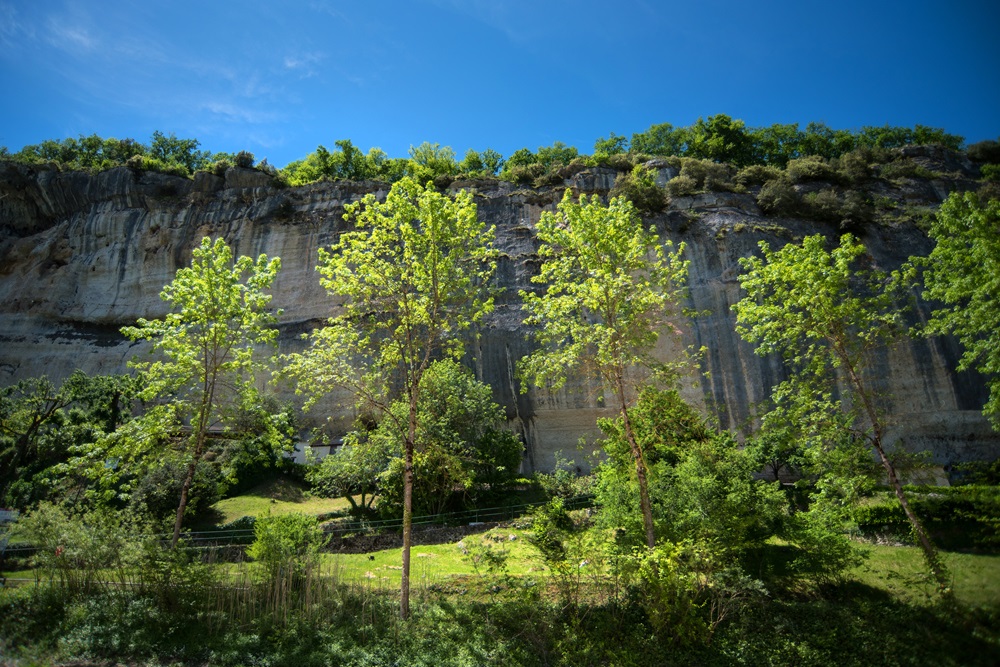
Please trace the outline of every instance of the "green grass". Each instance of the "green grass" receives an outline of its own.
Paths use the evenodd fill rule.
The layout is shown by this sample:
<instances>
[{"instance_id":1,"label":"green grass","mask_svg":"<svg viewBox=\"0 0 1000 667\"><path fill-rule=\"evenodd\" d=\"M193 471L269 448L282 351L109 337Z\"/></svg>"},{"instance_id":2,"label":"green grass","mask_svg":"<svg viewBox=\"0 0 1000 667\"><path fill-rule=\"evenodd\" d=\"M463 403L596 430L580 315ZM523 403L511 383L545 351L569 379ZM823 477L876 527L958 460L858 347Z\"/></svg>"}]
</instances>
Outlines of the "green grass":
<instances>
[{"instance_id":1,"label":"green grass","mask_svg":"<svg viewBox=\"0 0 1000 667\"><path fill-rule=\"evenodd\" d=\"M850 572L849 577L861 583L886 592L894 598L910 604L933 603L936 599L936 586L929 576L920 548L905 546L870 546L867 561ZM958 601L973 607L992 607L1000 610L1000 555L994 554L989 555L942 551L942 558L953 579L953 590Z\"/></svg>"},{"instance_id":2,"label":"green grass","mask_svg":"<svg viewBox=\"0 0 1000 667\"><path fill-rule=\"evenodd\" d=\"M251 489L244 494L219 501L211 507L204 522L209 524L222 525L231 522L244 516L275 515L294 513L317 515L344 511L349 508L349 504L345 498L322 498L310 496L306 492L306 485L286 477L277 477Z\"/></svg>"},{"instance_id":3,"label":"green grass","mask_svg":"<svg viewBox=\"0 0 1000 667\"><path fill-rule=\"evenodd\" d=\"M508 571L511 575L520 576L542 571L543 565L535 550L526 542L524 530L496 528L480 534L467 536L458 542L430 545L414 545L411 549L411 577L414 582L430 584L439 583L447 578L476 575L476 567L464 553L485 542L495 549L504 549L508 554ZM398 586L401 571L402 555L401 547L364 554L324 554L324 567L334 571L342 581L359 582L366 581L375 585ZM516 539L510 541L512 534Z\"/></svg>"}]
</instances>

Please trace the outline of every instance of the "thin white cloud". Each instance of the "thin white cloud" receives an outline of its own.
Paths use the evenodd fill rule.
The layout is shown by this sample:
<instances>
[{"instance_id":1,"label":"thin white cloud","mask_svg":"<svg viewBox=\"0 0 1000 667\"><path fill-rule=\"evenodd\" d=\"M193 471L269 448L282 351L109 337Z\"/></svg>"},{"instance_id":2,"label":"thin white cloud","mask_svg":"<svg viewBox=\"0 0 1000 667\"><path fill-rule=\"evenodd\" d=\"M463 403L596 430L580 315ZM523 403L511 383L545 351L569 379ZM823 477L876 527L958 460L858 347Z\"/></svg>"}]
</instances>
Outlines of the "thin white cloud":
<instances>
[{"instance_id":1,"label":"thin white cloud","mask_svg":"<svg viewBox=\"0 0 1000 667\"><path fill-rule=\"evenodd\" d=\"M30 26L23 24L16 9L12 4L5 2L0 2L0 43L11 46L22 36L33 37L34 33Z\"/></svg>"},{"instance_id":2,"label":"thin white cloud","mask_svg":"<svg viewBox=\"0 0 1000 667\"><path fill-rule=\"evenodd\" d=\"M89 33L91 32L86 27L67 21L62 18L50 17L47 23L47 41L52 45L60 49L78 51L93 51L97 49L100 41Z\"/></svg>"},{"instance_id":3,"label":"thin white cloud","mask_svg":"<svg viewBox=\"0 0 1000 667\"><path fill-rule=\"evenodd\" d=\"M277 116L274 112L268 111L262 111L246 108L241 105L228 102L216 101L210 101L202 104L201 108L206 111L221 117L226 120L254 124L262 124L271 122L276 120Z\"/></svg>"},{"instance_id":4,"label":"thin white cloud","mask_svg":"<svg viewBox=\"0 0 1000 667\"><path fill-rule=\"evenodd\" d=\"M302 78L306 78L314 76L318 73L318 65L326 59L326 54L317 51L309 53L290 55L286 55L283 61L284 69L291 71L298 72Z\"/></svg>"},{"instance_id":5,"label":"thin white cloud","mask_svg":"<svg viewBox=\"0 0 1000 667\"><path fill-rule=\"evenodd\" d=\"M444 9L448 9L474 20L502 33L510 40L516 42L524 42L534 39L538 33L538 29L526 14L531 14L531 4L519 6L517 2L512 2L508 0L428 0L433 4Z\"/></svg>"}]
</instances>

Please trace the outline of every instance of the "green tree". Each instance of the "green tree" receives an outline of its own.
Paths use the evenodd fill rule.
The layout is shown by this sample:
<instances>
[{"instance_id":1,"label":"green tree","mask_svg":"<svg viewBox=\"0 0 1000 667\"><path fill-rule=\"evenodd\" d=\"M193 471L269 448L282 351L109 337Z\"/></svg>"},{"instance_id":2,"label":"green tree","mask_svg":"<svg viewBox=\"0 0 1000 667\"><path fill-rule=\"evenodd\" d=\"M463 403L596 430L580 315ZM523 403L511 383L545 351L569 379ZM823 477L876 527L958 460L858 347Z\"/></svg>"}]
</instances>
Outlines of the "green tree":
<instances>
[{"instance_id":1,"label":"green tree","mask_svg":"<svg viewBox=\"0 0 1000 667\"><path fill-rule=\"evenodd\" d=\"M378 491L380 476L387 470L392 459L401 453L401 448L395 449L392 442L384 440L373 440L362 431L352 431L344 440L343 445L326 457L317 465L308 467L306 477L314 494L329 497L342 497L348 500L354 514L369 511ZM360 495L360 502L354 498Z\"/></svg>"},{"instance_id":2,"label":"green tree","mask_svg":"<svg viewBox=\"0 0 1000 667\"><path fill-rule=\"evenodd\" d=\"M742 120L734 120L723 113L709 117L707 121L700 118L688 131L686 156L734 164L741 167L751 163L753 159L751 139Z\"/></svg>"},{"instance_id":3,"label":"green tree","mask_svg":"<svg viewBox=\"0 0 1000 667\"><path fill-rule=\"evenodd\" d=\"M807 236L801 245L790 244L773 251L766 242L759 243L764 256L740 259L744 271L739 280L747 295L734 306L739 335L756 346L758 355L777 353L787 362L791 376L773 390L776 405L794 404L818 423L823 422L822 415L832 415L827 424L841 416L840 424L864 438L877 453L889 483L912 526L932 574L945 592L948 585L946 572L922 524L911 509L885 440L886 419L879 397L879 379L872 374L871 354L890 345L902 332L901 314L896 299L907 282L902 274L887 275L864 265L867 258L865 246L846 233L836 248L827 252L823 235ZM842 392L836 392L837 377L843 380Z\"/></svg>"},{"instance_id":4,"label":"green tree","mask_svg":"<svg viewBox=\"0 0 1000 667\"><path fill-rule=\"evenodd\" d=\"M515 477L520 464L523 447L519 439L504 426L504 411L493 401L492 388L476 380L470 371L454 360L444 359L431 364L422 378L418 403L417 428L414 468L414 510L430 514L442 513L457 490L475 501L481 494L496 490ZM390 409L394 416L383 420L377 429L368 435L368 445L375 451L392 451L393 455L379 476L379 512L396 512L401 504L404 432L397 425L405 422L408 406L405 401L395 401Z\"/></svg>"},{"instance_id":5,"label":"green tree","mask_svg":"<svg viewBox=\"0 0 1000 667\"><path fill-rule=\"evenodd\" d=\"M686 131L681 128L675 128L669 123L651 125L645 132L632 134L630 145L630 150L635 153L663 156L681 155L686 139Z\"/></svg>"},{"instance_id":6,"label":"green tree","mask_svg":"<svg viewBox=\"0 0 1000 667\"><path fill-rule=\"evenodd\" d=\"M446 146L442 147L437 143L424 142L417 146L411 146L409 152L410 157L407 172L416 182L422 183L440 176L452 176L458 172L458 163L455 158L455 151L450 147Z\"/></svg>"},{"instance_id":7,"label":"green tree","mask_svg":"<svg viewBox=\"0 0 1000 667\"><path fill-rule=\"evenodd\" d=\"M494 308L490 284L495 268L494 231L478 220L472 194L462 190L452 199L405 177L393 186L383 203L372 194L346 208L345 219L354 221L357 230L343 233L330 251L320 250L321 285L344 302L341 313L311 335L310 349L290 360L289 372L299 379L299 390L315 398L338 386L350 389L367 411L380 411L386 419L398 419L390 409L390 386L397 387L408 408L396 426L404 436L403 507L403 567L401 581L401 616L408 617L414 452L417 448L421 380L436 356L460 358L466 332Z\"/></svg>"},{"instance_id":8,"label":"green tree","mask_svg":"<svg viewBox=\"0 0 1000 667\"><path fill-rule=\"evenodd\" d=\"M271 296L267 293L280 267L280 259L260 255L256 261L244 256L233 262L231 250L223 239L204 238L193 252L192 266L179 269L174 280L163 289L161 296L172 308L163 320L140 319L135 326L121 329L129 339L150 341L160 360L131 364L142 372L147 383L140 397L148 401L161 401L137 421L134 429L118 429L116 443L129 456L148 454L151 447L160 448L166 439L182 453L186 468L173 529L172 546L178 541L189 492L198 465L206 451L210 429L227 426L239 413L238 407L256 402L255 375L258 365L254 357L255 346L274 342L276 316L269 311Z\"/></svg>"},{"instance_id":9,"label":"green tree","mask_svg":"<svg viewBox=\"0 0 1000 667\"><path fill-rule=\"evenodd\" d=\"M965 349L957 369L976 368L988 378L990 394L983 411L991 420L995 429L1000 430L1000 200L982 201L973 193L953 193L942 205L928 232L936 244L926 261L924 279L927 297L944 304L935 310L927 328L928 334L956 334Z\"/></svg>"},{"instance_id":10,"label":"green tree","mask_svg":"<svg viewBox=\"0 0 1000 667\"><path fill-rule=\"evenodd\" d=\"M634 434L628 412L639 368L667 368L654 363L649 355L663 330L677 330L672 321L679 311L689 262L681 260L684 244L672 253L672 242L662 243L653 229L644 227L632 203L620 196L604 206L596 196L574 202L568 189L554 213L544 211L535 229L541 244L538 255L544 260L539 273L531 281L546 287L541 293L521 292L527 314L526 323L536 327L534 337L540 348L520 363L522 376L540 386L562 387L570 370L586 366L614 393L634 462L648 547L656 545L642 450Z\"/></svg>"},{"instance_id":11,"label":"green tree","mask_svg":"<svg viewBox=\"0 0 1000 667\"><path fill-rule=\"evenodd\" d=\"M206 168L211 160L210 152L197 150L200 143L197 139L178 139L173 133L166 135L159 131L155 131L152 136L148 153L151 158L159 160L168 165L178 165L184 168L189 174L199 169Z\"/></svg>"},{"instance_id":12,"label":"green tree","mask_svg":"<svg viewBox=\"0 0 1000 667\"><path fill-rule=\"evenodd\" d=\"M67 491L61 480L66 475L57 468L71 457L74 449L97 440L105 434L113 431L131 416L131 406L138 388L134 378L127 376L89 376L77 370L58 387L45 377L24 380L0 390L0 504L23 509L53 492L55 486Z\"/></svg>"}]
</instances>

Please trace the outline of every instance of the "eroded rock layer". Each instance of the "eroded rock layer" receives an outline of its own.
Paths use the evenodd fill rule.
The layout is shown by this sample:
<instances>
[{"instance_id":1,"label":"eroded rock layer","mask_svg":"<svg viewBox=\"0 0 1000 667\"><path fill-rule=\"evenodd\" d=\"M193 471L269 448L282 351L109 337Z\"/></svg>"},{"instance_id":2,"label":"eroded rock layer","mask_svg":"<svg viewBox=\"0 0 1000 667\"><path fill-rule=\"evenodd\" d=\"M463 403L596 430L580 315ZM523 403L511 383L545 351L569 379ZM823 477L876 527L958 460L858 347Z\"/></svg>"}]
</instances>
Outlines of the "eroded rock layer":
<instances>
[{"instance_id":1,"label":"eroded rock layer","mask_svg":"<svg viewBox=\"0 0 1000 667\"><path fill-rule=\"evenodd\" d=\"M43 374L58 380L79 368L91 374L125 372L128 360L144 348L128 342L118 331L141 317L160 317L167 311L158 294L190 257L202 236L224 236L237 254L279 256L284 264L273 289L275 306L282 309L280 352L302 349L301 336L335 312L336 305L320 286L315 268L318 248L328 246L345 227L343 206L371 191L383 196L389 186L374 182L325 182L297 188L277 188L266 174L232 168L224 178L201 172L192 180L120 167L95 175L5 163L0 172L0 384ZM739 299L738 258L752 254L762 238L776 245L816 232L837 236L835 227L801 220L764 217L751 193L720 192L675 198L666 211L646 218L667 239L686 242L690 269L690 307L701 314L679 323L683 334L663 336L657 354L670 359L689 346L706 348L701 372L692 372L685 384L685 395L717 417L722 428L744 429L773 384L785 377L780 362L758 356L737 336L731 306ZM577 443L595 438L595 418L609 414L598 386L581 376L560 392L522 391L514 372L517 360L531 349L522 321L517 290L532 288L529 279L538 266L533 228L543 210L553 210L565 187L606 196L614 181L614 170L594 169L578 173L562 185L534 189L496 181L455 182L451 187L475 189L480 218L496 227L500 260L496 276L505 291L466 360L493 391L527 444L525 469L552 469L557 451L587 467ZM953 371L961 350L952 339L906 341L878 356L895 436L909 448L930 450L938 464L993 457L1000 444L979 412L987 391L978 375ZM862 236L880 267L892 270L909 256L929 252L930 242L913 224L871 225ZM959 180L915 181L902 185L876 184L878 195L904 205L934 207L952 189L972 186ZM333 396L303 420L303 430L333 414L332 429L346 430L354 416L346 396ZM675 174L662 164L660 182ZM927 306L920 304L916 317L926 316Z\"/></svg>"}]
</instances>

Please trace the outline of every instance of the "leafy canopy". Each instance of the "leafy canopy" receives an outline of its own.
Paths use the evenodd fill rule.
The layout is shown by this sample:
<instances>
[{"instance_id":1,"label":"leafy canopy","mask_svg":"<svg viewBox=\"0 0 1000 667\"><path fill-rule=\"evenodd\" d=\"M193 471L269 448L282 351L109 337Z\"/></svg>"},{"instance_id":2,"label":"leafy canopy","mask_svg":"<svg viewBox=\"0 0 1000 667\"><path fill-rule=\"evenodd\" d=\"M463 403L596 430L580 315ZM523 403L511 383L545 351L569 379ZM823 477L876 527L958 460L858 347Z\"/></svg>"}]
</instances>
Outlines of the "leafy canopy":
<instances>
[{"instance_id":1,"label":"leafy canopy","mask_svg":"<svg viewBox=\"0 0 1000 667\"><path fill-rule=\"evenodd\" d=\"M299 379L298 392L308 395L310 404L334 387L348 387L364 402L386 410L390 384L397 380L407 393L417 393L419 380L437 352L456 359L464 352L464 334L494 308L490 282L495 268L494 231L478 220L472 195L462 190L452 199L407 177L392 186L384 202L378 202L373 194L348 207L345 218L354 220L358 230L343 233L330 251L319 249L321 282L328 292L344 300L341 312L312 334L308 352L291 360L288 370Z\"/></svg>"},{"instance_id":2,"label":"leafy canopy","mask_svg":"<svg viewBox=\"0 0 1000 667\"><path fill-rule=\"evenodd\" d=\"M134 461L163 461L172 457L187 465L188 472L182 489L175 532L175 543L195 468L205 453L208 430L219 427L225 432L242 425L251 425L260 444L275 448L284 447L287 415L265 413L259 408L263 401L255 384L255 346L274 342L276 315L269 311L271 296L264 291L271 286L280 267L280 259L239 257L235 262L225 240L204 238L194 251L191 266L179 269L174 280L161 291L161 298L172 306L164 319L140 319L135 326L121 329L129 339L151 341L156 360L132 362L142 373L146 382L140 398L158 402L139 419L125 425L108 438L107 459L122 461L127 472ZM258 413L254 419L248 419L248 413Z\"/></svg>"},{"instance_id":3,"label":"leafy canopy","mask_svg":"<svg viewBox=\"0 0 1000 667\"><path fill-rule=\"evenodd\" d=\"M984 411L996 429L1000 429L1000 200L981 201L972 193L953 193L942 205L928 233L937 242L926 262L924 278L926 296L944 304L935 310L927 329L929 333L951 333L957 336L965 348L957 370L977 369L988 377L990 392Z\"/></svg>"},{"instance_id":4,"label":"leafy canopy","mask_svg":"<svg viewBox=\"0 0 1000 667\"><path fill-rule=\"evenodd\" d=\"M544 212L536 226L543 266L531 282L545 286L544 292L521 292L528 324L537 327L534 335L541 348L521 362L522 374L537 384L560 388L566 381L567 373L582 366L594 370L608 386L615 386L618 377L631 367L656 365L649 355L662 330L673 328L671 320L678 312L689 263L681 259L684 243L675 252L669 240L662 244L654 230L644 227L632 203L623 197L614 198L605 207L595 195L589 201L584 197L574 202L568 189L555 212Z\"/></svg>"}]
</instances>

